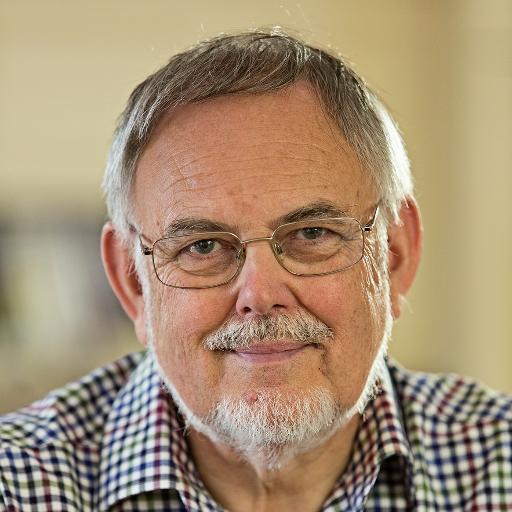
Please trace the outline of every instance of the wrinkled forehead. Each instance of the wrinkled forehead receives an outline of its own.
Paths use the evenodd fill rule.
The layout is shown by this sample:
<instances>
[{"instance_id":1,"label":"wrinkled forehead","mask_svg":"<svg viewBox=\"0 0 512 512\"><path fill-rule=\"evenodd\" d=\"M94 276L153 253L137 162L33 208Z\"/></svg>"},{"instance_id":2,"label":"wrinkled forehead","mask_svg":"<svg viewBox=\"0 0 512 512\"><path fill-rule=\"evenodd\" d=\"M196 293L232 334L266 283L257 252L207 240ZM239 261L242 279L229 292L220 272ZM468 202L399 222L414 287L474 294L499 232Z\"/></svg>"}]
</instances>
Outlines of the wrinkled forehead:
<instances>
[{"instance_id":1,"label":"wrinkled forehead","mask_svg":"<svg viewBox=\"0 0 512 512\"><path fill-rule=\"evenodd\" d=\"M138 162L133 191L133 198L136 214L146 224L195 210L228 213L229 205L237 203L240 210L258 208L279 209L278 202L291 209L316 200L328 199L337 194L344 204L361 203L366 195L371 196L373 191L369 176L362 168L355 153L345 140L339 128L325 113L315 93L305 84L298 84L279 91L265 94L224 97L182 107L164 116L153 133Z\"/></svg>"}]
</instances>

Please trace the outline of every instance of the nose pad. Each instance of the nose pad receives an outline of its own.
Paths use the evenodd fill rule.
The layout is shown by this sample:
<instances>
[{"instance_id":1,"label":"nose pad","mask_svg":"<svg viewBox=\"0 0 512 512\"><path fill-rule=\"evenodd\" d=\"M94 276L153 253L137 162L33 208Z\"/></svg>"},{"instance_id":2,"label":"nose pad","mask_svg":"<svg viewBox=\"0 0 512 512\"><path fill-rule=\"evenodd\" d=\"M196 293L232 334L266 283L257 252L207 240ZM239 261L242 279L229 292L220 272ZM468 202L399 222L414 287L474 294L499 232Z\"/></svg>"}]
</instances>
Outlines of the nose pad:
<instances>
[{"instance_id":1,"label":"nose pad","mask_svg":"<svg viewBox=\"0 0 512 512\"><path fill-rule=\"evenodd\" d=\"M279 259L282 260L283 256L283 251L281 247L277 242L273 242L273 244L274 252Z\"/></svg>"},{"instance_id":2,"label":"nose pad","mask_svg":"<svg viewBox=\"0 0 512 512\"><path fill-rule=\"evenodd\" d=\"M236 259L238 263L239 264L245 260L246 254L245 246L243 246L237 251L236 255Z\"/></svg>"}]
</instances>

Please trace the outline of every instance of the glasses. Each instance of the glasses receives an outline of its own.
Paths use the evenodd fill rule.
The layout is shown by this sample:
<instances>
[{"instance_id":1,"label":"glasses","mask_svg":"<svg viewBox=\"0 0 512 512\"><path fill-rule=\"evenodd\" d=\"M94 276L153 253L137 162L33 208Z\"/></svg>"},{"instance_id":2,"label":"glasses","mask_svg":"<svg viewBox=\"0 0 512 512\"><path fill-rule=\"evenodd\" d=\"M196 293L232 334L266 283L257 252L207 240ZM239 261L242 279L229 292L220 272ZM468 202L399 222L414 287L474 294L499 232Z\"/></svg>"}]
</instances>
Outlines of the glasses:
<instances>
[{"instance_id":1,"label":"glasses","mask_svg":"<svg viewBox=\"0 0 512 512\"><path fill-rule=\"evenodd\" d=\"M270 237L261 237L243 240L231 232L203 232L162 238L154 242L150 248L141 242L141 248L144 255L151 256L157 278L166 286L185 289L200 289L216 287L229 283L239 274L245 261L248 243L268 242L276 259L281 266L290 273L297 276L318 276L332 274L346 270L360 261L364 255L365 237L374 227L379 208L378 204L369 222L363 226L355 219L346 217L336 218L325 218L287 223L276 228Z\"/></svg>"}]
</instances>

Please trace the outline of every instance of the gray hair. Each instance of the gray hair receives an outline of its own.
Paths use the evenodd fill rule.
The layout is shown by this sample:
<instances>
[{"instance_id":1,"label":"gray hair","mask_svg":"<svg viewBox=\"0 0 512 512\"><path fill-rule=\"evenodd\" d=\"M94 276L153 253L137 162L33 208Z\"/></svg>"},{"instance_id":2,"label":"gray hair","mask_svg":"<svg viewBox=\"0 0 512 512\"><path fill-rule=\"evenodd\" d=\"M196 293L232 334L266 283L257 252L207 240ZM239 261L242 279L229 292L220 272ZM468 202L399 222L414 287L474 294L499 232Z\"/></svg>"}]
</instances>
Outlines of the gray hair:
<instances>
[{"instance_id":1,"label":"gray hair","mask_svg":"<svg viewBox=\"0 0 512 512\"><path fill-rule=\"evenodd\" d=\"M382 210L397 223L399 206L406 198L412 196L412 180L409 162L403 142L396 126L388 112L376 95L341 57L311 46L276 29L271 31L258 31L233 35L224 35L208 40L172 57L170 61L135 88L119 121L113 140L103 181L109 216L123 238L128 237L132 185L139 157L163 114L179 106L198 102L221 96L258 94L281 89L300 80L306 80L317 94L326 113L333 119L371 177L380 197Z\"/></svg>"}]
</instances>

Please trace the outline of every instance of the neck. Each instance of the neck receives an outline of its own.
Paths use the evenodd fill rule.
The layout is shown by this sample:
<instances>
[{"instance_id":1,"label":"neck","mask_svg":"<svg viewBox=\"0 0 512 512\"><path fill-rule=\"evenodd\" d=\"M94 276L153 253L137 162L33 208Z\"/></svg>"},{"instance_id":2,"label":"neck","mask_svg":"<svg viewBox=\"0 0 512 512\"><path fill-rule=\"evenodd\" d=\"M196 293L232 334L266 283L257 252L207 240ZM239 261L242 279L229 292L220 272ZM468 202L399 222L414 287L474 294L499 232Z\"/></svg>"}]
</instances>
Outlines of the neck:
<instances>
[{"instance_id":1,"label":"neck","mask_svg":"<svg viewBox=\"0 0 512 512\"><path fill-rule=\"evenodd\" d=\"M206 487L217 502L230 511L259 512L278 510L285 512L290 510L313 511L319 510L322 504L332 491L336 481L345 469L349 461L353 442L359 422L357 413L344 427L335 433L322 444L304 453L286 458L278 467L269 467L268 458L257 454L242 457L226 445L213 443L210 439L194 430L190 430L189 443L196 466Z\"/></svg>"}]
</instances>

